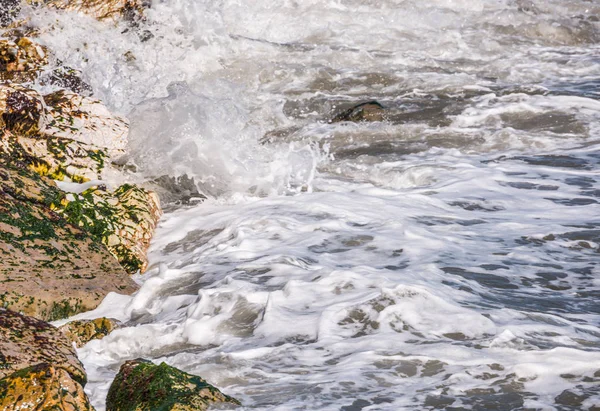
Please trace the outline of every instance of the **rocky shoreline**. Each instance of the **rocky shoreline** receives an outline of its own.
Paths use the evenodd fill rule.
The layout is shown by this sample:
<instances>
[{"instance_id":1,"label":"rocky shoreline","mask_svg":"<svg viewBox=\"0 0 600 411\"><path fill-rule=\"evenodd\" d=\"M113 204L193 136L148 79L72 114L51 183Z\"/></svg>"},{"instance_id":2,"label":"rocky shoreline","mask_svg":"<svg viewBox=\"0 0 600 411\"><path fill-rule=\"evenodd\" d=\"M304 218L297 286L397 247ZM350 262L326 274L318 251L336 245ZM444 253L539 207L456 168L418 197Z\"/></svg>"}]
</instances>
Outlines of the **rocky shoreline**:
<instances>
[{"instance_id":1,"label":"rocky shoreline","mask_svg":"<svg viewBox=\"0 0 600 411\"><path fill-rule=\"evenodd\" d=\"M128 120L112 114L99 100L92 98L92 90L72 68L60 67L51 71L44 69L52 52L35 41L36 28L18 18L20 7L48 7L84 13L108 22L123 19L134 27L138 26L149 2L138 0L10 0L0 5L0 139L0 343L0 410L93 410L84 390L87 375L74 350L92 339L101 338L120 326L116 321L104 318L67 323L60 330L47 323L96 308L108 293L132 294L138 287L129 276L147 269L146 251L162 212L157 194L141 186L119 183L119 171L111 164L127 150ZM106 408L112 410L171 410L206 409L211 402L239 403L202 380L164 364L156 365L142 359L125 363L110 389ZM43 96L33 85L50 84L59 89ZM130 391L146 393L133 402Z\"/></svg>"}]
</instances>

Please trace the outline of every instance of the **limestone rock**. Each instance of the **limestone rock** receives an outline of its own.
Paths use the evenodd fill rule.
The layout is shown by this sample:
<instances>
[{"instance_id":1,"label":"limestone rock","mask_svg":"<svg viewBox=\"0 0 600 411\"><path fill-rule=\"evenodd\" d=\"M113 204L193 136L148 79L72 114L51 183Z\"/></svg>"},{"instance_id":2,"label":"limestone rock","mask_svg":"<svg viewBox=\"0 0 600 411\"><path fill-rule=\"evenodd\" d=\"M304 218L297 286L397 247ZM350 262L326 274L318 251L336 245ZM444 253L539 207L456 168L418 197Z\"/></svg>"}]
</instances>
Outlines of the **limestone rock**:
<instances>
[{"instance_id":1,"label":"limestone rock","mask_svg":"<svg viewBox=\"0 0 600 411\"><path fill-rule=\"evenodd\" d=\"M106 406L106 411L149 411L153 410L178 411L206 410L210 404L222 402L240 405L239 401L224 394L201 378L181 371L164 363L157 365L145 360L138 359L125 362L120 369L108 392Z\"/></svg>"},{"instance_id":2,"label":"limestone rock","mask_svg":"<svg viewBox=\"0 0 600 411\"><path fill-rule=\"evenodd\" d=\"M20 370L41 363L50 363L56 368L63 369L76 381L84 386L86 382L86 375L83 367L76 355L75 350L65 336L55 327L43 321L8 310L0 308L0 379Z\"/></svg>"},{"instance_id":3,"label":"limestone rock","mask_svg":"<svg viewBox=\"0 0 600 411\"><path fill-rule=\"evenodd\" d=\"M112 192L103 191L94 186L78 195L70 195L67 199L66 205L57 211L65 216L67 220L91 233L98 239L104 243L126 271L132 274L140 270L145 271L147 264L146 251L149 245L152 234L161 216L161 211L158 197L155 193L133 185L124 184Z\"/></svg>"},{"instance_id":4,"label":"limestone rock","mask_svg":"<svg viewBox=\"0 0 600 411\"><path fill-rule=\"evenodd\" d=\"M28 165L38 173L61 181L65 176L76 182L102 178L102 172L111 155L118 156L124 152L128 131L128 125L125 119L112 115L100 101L85 97L63 90L43 97L35 91L16 85L0 85L0 154Z\"/></svg>"},{"instance_id":5,"label":"limestone rock","mask_svg":"<svg viewBox=\"0 0 600 411\"><path fill-rule=\"evenodd\" d=\"M330 122L332 123L346 121L356 122L371 121L381 121L385 120L385 109L378 101L370 101L355 105L347 109L333 117Z\"/></svg>"},{"instance_id":6,"label":"limestone rock","mask_svg":"<svg viewBox=\"0 0 600 411\"><path fill-rule=\"evenodd\" d=\"M38 92L21 86L2 84L0 88L0 127L15 135L34 136L40 138L47 136L69 139L97 148L105 149L109 154L122 155L127 143L128 123L124 118L113 115L100 101L63 90L52 93L42 97Z\"/></svg>"},{"instance_id":7,"label":"limestone rock","mask_svg":"<svg viewBox=\"0 0 600 411\"><path fill-rule=\"evenodd\" d=\"M126 147L129 126L127 120L112 114L100 101L63 90L44 96L44 101L47 106L47 112L48 120L42 132L47 135L71 139L98 148L106 149L110 155L121 155Z\"/></svg>"},{"instance_id":8,"label":"limestone rock","mask_svg":"<svg viewBox=\"0 0 600 411\"><path fill-rule=\"evenodd\" d=\"M83 182L91 180L101 179L106 162L107 154L105 150L96 148L76 141L57 137L30 137L6 132L0 135L0 157L4 157L13 162L18 161L28 166L40 175L61 181L66 177L75 182Z\"/></svg>"},{"instance_id":9,"label":"limestone rock","mask_svg":"<svg viewBox=\"0 0 600 411\"><path fill-rule=\"evenodd\" d=\"M25 168L13 168L0 164L0 305L15 310L46 320L55 320L95 308L108 292L131 293L138 288L102 243L91 234L68 222L50 209L63 201L64 195L51 180L39 176Z\"/></svg>"},{"instance_id":10,"label":"limestone rock","mask_svg":"<svg viewBox=\"0 0 600 411\"><path fill-rule=\"evenodd\" d=\"M104 317L92 320L82 320L72 321L58 328L65 336L79 348L83 346L88 342L95 339L101 339L114 330L119 328L119 324L117 320Z\"/></svg>"},{"instance_id":11,"label":"limestone rock","mask_svg":"<svg viewBox=\"0 0 600 411\"><path fill-rule=\"evenodd\" d=\"M47 58L45 50L38 44L26 37L22 37L14 41L6 39L0 39L0 80L5 81L10 81L14 83L20 83L34 80L43 66L47 64Z\"/></svg>"},{"instance_id":12,"label":"limestone rock","mask_svg":"<svg viewBox=\"0 0 600 411\"><path fill-rule=\"evenodd\" d=\"M63 369L55 367L47 363L42 363L16 372L0 381L0 409L4 411L50 410L57 411L94 411L93 407L91 406L82 386L76 381Z\"/></svg>"},{"instance_id":13,"label":"limestone rock","mask_svg":"<svg viewBox=\"0 0 600 411\"><path fill-rule=\"evenodd\" d=\"M41 4L50 7L63 10L82 12L100 20L108 19L113 20L123 17L127 20L136 20L142 18L144 9L150 7L151 1L147 0L27 0L29 3L38 5Z\"/></svg>"}]
</instances>

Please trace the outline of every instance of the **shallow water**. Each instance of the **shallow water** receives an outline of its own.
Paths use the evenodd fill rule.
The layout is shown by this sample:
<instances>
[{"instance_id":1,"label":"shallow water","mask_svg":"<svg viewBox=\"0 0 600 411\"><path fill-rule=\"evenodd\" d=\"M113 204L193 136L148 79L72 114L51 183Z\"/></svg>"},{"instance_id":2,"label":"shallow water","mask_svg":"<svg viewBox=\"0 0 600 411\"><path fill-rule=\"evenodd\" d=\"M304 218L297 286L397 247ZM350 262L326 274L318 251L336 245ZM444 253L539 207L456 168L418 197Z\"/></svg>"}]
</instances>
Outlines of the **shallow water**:
<instances>
[{"instance_id":1,"label":"shallow water","mask_svg":"<svg viewBox=\"0 0 600 411\"><path fill-rule=\"evenodd\" d=\"M136 278L143 287L132 297L111 295L95 313L120 318L128 326L79 350L91 380L86 388L98 410L103 410L105 394L121 362L138 356L163 361L205 378L242 401L244 408L277 410L520 409L592 410L600 407L600 50L600 7L591 1L438 0L434 1L304 1L265 2L166 0L154 2L147 21L138 29L101 24L81 16L25 10L36 24L54 23L40 38L70 65L81 70L99 98L131 120L129 163L132 181L187 173L208 198L202 205L168 207L151 246L149 272ZM377 99L386 109L386 121L355 123L329 121L351 105Z\"/></svg>"}]
</instances>

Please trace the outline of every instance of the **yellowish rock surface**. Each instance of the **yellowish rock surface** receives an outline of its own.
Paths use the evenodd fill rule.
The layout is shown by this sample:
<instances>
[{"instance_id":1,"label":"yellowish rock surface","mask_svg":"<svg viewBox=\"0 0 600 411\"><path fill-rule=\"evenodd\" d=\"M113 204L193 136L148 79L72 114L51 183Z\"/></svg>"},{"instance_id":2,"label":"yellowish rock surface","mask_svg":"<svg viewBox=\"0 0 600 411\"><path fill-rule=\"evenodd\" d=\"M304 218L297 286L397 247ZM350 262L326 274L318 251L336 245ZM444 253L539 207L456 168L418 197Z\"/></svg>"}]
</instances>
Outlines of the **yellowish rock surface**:
<instances>
[{"instance_id":1,"label":"yellowish rock surface","mask_svg":"<svg viewBox=\"0 0 600 411\"><path fill-rule=\"evenodd\" d=\"M0 379L22 369L41 363L52 363L55 367L63 369L77 381L83 385L86 381L86 376L83 366L76 356L76 352L69 340L55 327L43 321L8 310L0 308Z\"/></svg>"},{"instance_id":2,"label":"yellowish rock surface","mask_svg":"<svg viewBox=\"0 0 600 411\"><path fill-rule=\"evenodd\" d=\"M111 332L119 327L119 323L113 319L104 317L92 320L84 320L72 321L58 328L65 336L79 348L83 346L90 341L96 339L102 339Z\"/></svg>"},{"instance_id":3,"label":"yellowish rock surface","mask_svg":"<svg viewBox=\"0 0 600 411\"><path fill-rule=\"evenodd\" d=\"M63 369L55 367L47 363L43 363L19 371L5 378L0 381L0 410L9 411L94 411L81 385L72 379L70 375Z\"/></svg>"}]
</instances>

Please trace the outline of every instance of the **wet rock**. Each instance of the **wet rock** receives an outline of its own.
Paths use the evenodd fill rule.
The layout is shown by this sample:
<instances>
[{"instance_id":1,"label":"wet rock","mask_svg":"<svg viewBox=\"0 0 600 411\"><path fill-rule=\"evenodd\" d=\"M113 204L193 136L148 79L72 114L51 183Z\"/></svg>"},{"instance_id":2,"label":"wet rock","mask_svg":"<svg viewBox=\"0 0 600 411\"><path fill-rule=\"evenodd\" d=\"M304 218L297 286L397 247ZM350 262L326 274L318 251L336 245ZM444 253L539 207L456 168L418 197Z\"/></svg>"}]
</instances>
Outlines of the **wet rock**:
<instances>
[{"instance_id":1,"label":"wet rock","mask_svg":"<svg viewBox=\"0 0 600 411\"><path fill-rule=\"evenodd\" d=\"M25 167L9 167L0 163L0 306L4 307L46 320L55 320L95 308L108 292L131 293L138 288L103 244L86 231L69 222L51 209L61 205L65 196L51 180L39 176Z\"/></svg>"},{"instance_id":2,"label":"wet rock","mask_svg":"<svg viewBox=\"0 0 600 411\"><path fill-rule=\"evenodd\" d=\"M94 411L93 407L91 406L82 386L69 375L64 369L55 367L47 363L42 363L16 372L0 380L0 409L5 411L40 410L67 411Z\"/></svg>"},{"instance_id":3,"label":"wet rock","mask_svg":"<svg viewBox=\"0 0 600 411\"><path fill-rule=\"evenodd\" d=\"M10 86L4 85L0 85L0 129L4 129L25 136L37 135L45 124L44 102L41 96L35 91L21 86L15 85Z\"/></svg>"},{"instance_id":4,"label":"wet rock","mask_svg":"<svg viewBox=\"0 0 600 411\"><path fill-rule=\"evenodd\" d=\"M378 101L370 101L355 105L334 116L330 121L332 123L346 121L356 122L375 121L382 121L386 120L385 109Z\"/></svg>"},{"instance_id":5,"label":"wet rock","mask_svg":"<svg viewBox=\"0 0 600 411\"><path fill-rule=\"evenodd\" d=\"M152 190L157 192L162 200L167 203L174 203L189 204L193 201L202 201L206 199L206 196L199 192L194 179L185 174L177 177L164 175L155 179L147 184L154 189Z\"/></svg>"},{"instance_id":6,"label":"wet rock","mask_svg":"<svg viewBox=\"0 0 600 411\"><path fill-rule=\"evenodd\" d=\"M75 381L82 385L86 383L86 375L83 367L76 355L75 350L68 339L56 328L46 322L8 310L0 308L0 380L22 369L42 363L47 363L58 369L62 369Z\"/></svg>"},{"instance_id":7,"label":"wet rock","mask_svg":"<svg viewBox=\"0 0 600 411\"><path fill-rule=\"evenodd\" d=\"M118 156L123 153L127 141L128 127L127 121L117 116L112 115L100 101L81 96L63 90L43 97L35 91L18 85L0 85L0 155L26 163L40 174L59 180L67 177L74 181L87 181L93 179L101 179L104 168L111 156Z\"/></svg>"},{"instance_id":8,"label":"wet rock","mask_svg":"<svg viewBox=\"0 0 600 411\"><path fill-rule=\"evenodd\" d=\"M82 228L104 243L126 271L131 274L140 270L145 271L147 264L146 251L149 245L152 234L162 214L158 197L155 193L134 185L124 184L112 192L106 191L93 187L79 194L69 195L63 205L57 209L68 221Z\"/></svg>"},{"instance_id":9,"label":"wet rock","mask_svg":"<svg viewBox=\"0 0 600 411\"><path fill-rule=\"evenodd\" d=\"M129 126L127 120L112 114L101 101L76 94L63 90L44 96L43 100L47 106L45 126L42 131L45 135L70 139L97 148L105 149L109 155L122 155L126 146Z\"/></svg>"},{"instance_id":10,"label":"wet rock","mask_svg":"<svg viewBox=\"0 0 600 411\"><path fill-rule=\"evenodd\" d=\"M120 369L108 392L106 403L106 411L144 411L157 410L170 411L205 410L213 403L227 403L240 405L239 401L224 394L201 378L181 371L164 363L157 365L145 360L138 359L125 362Z\"/></svg>"},{"instance_id":11,"label":"wet rock","mask_svg":"<svg viewBox=\"0 0 600 411\"><path fill-rule=\"evenodd\" d=\"M74 94L64 90L42 97L34 91L20 86L0 85L0 113L3 112L0 134L0 161L25 165L38 174L57 180L67 179L76 183L102 179L106 164L110 162L110 157L122 154L125 148L128 126L125 120L112 115L101 102ZM138 269L145 270L147 263L145 253L161 213L158 197L153 192L131 185L125 185L110 193L104 190L91 189L54 203L54 211L62 215L67 221L91 234L92 239L105 244L127 271L134 274Z\"/></svg>"},{"instance_id":12,"label":"wet rock","mask_svg":"<svg viewBox=\"0 0 600 411\"><path fill-rule=\"evenodd\" d=\"M123 118L113 115L100 101L63 90L42 97L38 92L21 86L2 84L0 88L0 114L2 119L0 127L15 135L28 136L33 136L37 138L49 137L58 137L76 141L87 145L91 147L104 149L108 154L121 155L126 147L128 130L128 122Z\"/></svg>"},{"instance_id":13,"label":"wet rock","mask_svg":"<svg viewBox=\"0 0 600 411\"><path fill-rule=\"evenodd\" d=\"M143 18L144 10L152 5L150 0L27 0L30 4L39 5L43 5L62 10L81 12L100 20L106 20L104 19L115 20L121 18L131 21L135 21Z\"/></svg>"},{"instance_id":14,"label":"wet rock","mask_svg":"<svg viewBox=\"0 0 600 411\"><path fill-rule=\"evenodd\" d=\"M14 41L6 39L0 40L0 80L5 81L10 81L14 83L20 83L34 80L43 66L47 64L47 58L45 50L38 44L26 37L21 37Z\"/></svg>"},{"instance_id":15,"label":"wet rock","mask_svg":"<svg viewBox=\"0 0 600 411\"><path fill-rule=\"evenodd\" d=\"M48 73L41 75L39 81L41 85L50 85L67 90L85 97L91 97L93 94L93 88L82 79L82 73L78 70L66 66L62 66L55 69Z\"/></svg>"},{"instance_id":16,"label":"wet rock","mask_svg":"<svg viewBox=\"0 0 600 411\"><path fill-rule=\"evenodd\" d=\"M120 323L116 320L104 317L92 320L84 320L72 321L58 328L65 336L69 340L75 344L78 349L90 341L96 339L101 339L120 327Z\"/></svg>"},{"instance_id":17,"label":"wet rock","mask_svg":"<svg viewBox=\"0 0 600 411\"><path fill-rule=\"evenodd\" d=\"M25 136L6 132L0 135L0 157L5 159L5 161L18 162L25 164L40 175L61 181L67 178L75 182L83 182L91 180L101 179L104 171L108 155L107 151L72 140L58 137Z\"/></svg>"}]
</instances>

